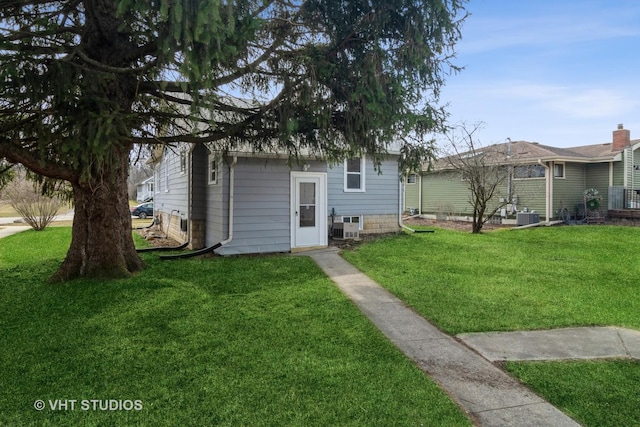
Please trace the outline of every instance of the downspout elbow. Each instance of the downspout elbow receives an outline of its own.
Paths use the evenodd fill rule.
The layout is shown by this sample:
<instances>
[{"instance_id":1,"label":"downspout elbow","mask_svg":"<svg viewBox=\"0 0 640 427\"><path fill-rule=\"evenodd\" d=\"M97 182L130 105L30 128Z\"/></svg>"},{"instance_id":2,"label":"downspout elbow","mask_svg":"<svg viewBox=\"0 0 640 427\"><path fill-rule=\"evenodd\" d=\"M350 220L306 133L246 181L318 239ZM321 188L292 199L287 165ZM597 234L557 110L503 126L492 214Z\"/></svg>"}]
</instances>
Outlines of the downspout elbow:
<instances>
[{"instance_id":1,"label":"downspout elbow","mask_svg":"<svg viewBox=\"0 0 640 427\"><path fill-rule=\"evenodd\" d=\"M404 189L404 183L402 179L399 179L399 198L398 221L398 225L400 228L400 230L407 230L412 233L416 231L405 225L404 224L402 218L403 211Z\"/></svg>"}]
</instances>

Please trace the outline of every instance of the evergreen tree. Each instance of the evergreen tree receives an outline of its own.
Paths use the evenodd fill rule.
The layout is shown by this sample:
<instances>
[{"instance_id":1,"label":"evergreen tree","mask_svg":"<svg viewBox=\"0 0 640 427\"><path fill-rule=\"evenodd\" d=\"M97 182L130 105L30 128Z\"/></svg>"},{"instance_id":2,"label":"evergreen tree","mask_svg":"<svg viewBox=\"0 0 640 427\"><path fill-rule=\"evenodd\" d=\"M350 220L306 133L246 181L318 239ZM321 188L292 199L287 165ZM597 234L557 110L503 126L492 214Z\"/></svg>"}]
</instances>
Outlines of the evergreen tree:
<instances>
[{"instance_id":1,"label":"evergreen tree","mask_svg":"<svg viewBox=\"0 0 640 427\"><path fill-rule=\"evenodd\" d=\"M69 181L73 189L75 208L72 241L66 258L52 279L65 280L77 277L123 277L144 267L133 246L126 185L130 152L134 144L209 143L222 153L242 145L257 151L278 150L295 159L301 151L318 153L331 161L364 153L379 163L391 143L401 141L402 161L414 165L431 154L431 143L424 138L444 125L445 112L436 104L445 77L458 69L451 63L465 13L463 6L466 0L312 0L293 2L286 0L28 0L0 2L0 156L49 178Z\"/></svg>"}]
</instances>

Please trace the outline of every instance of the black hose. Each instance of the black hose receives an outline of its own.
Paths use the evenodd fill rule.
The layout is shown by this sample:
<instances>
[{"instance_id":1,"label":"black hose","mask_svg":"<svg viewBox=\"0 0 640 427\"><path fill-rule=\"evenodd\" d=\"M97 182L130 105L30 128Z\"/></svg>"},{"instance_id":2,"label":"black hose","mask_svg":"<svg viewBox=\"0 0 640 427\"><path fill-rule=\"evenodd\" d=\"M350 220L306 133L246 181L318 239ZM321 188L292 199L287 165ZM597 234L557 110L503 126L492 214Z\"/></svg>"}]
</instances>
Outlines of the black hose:
<instances>
[{"instance_id":1,"label":"black hose","mask_svg":"<svg viewBox=\"0 0 640 427\"><path fill-rule=\"evenodd\" d=\"M186 242L178 246L166 246L168 247L162 246L145 248L141 248L135 250L139 253L141 252L162 251L182 250L183 249L187 247L189 242Z\"/></svg>"},{"instance_id":2,"label":"black hose","mask_svg":"<svg viewBox=\"0 0 640 427\"><path fill-rule=\"evenodd\" d=\"M155 218L154 218L151 224L147 226L133 228L136 230L148 229L154 226L155 224Z\"/></svg>"},{"instance_id":3,"label":"black hose","mask_svg":"<svg viewBox=\"0 0 640 427\"><path fill-rule=\"evenodd\" d=\"M209 253L213 253L217 249L223 245L220 243L215 244L215 245L205 248L191 252L184 253L172 255L166 255L158 257L161 260L172 260L176 259L189 258L204 255Z\"/></svg>"}]
</instances>

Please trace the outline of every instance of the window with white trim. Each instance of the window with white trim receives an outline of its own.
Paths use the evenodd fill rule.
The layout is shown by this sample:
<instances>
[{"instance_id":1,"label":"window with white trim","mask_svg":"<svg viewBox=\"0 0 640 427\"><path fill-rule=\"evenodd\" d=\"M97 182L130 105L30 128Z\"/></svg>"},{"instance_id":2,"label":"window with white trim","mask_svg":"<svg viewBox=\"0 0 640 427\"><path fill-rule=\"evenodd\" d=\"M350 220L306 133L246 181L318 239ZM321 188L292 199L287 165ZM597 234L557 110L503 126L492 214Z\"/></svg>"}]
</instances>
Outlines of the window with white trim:
<instances>
[{"instance_id":1,"label":"window with white trim","mask_svg":"<svg viewBox=\"0 0 640 427\"><path fill-rule=\"evenodd\" d=\"M344 192L365 192L365 161L364 157L356 157L356 158L344 160Z\"/></svg>"},{"instance_id":2,"label":"window with white trim","mask_svg":"<svg viewBox=\"0 0 640 427\"><path fill-rule=\"evenodd\" d=\"M216 157L214 154L209 154L208 159L208 184L212 185L217 184L218 180L218 172L219 172L217 155Z\"/></svg>"},{"instance_id":3,"label":"window with white trim","mask_svg":"<svg viewBox=\"0 0 640 427\"><path fill-rule=\"evenodd\" d=\"M554 178L565 178L565 163L554 163Z\"/></svg>"},{"instance_id":4,"label":"window with white trim","mask_svg":"<svg viewBox=\"0 0 640 427\"><path fill-rule=\"evenodd\" d=\"M343 223L357 223L358 225L359 230L363 230L363 217L361 216L342 216L341 218Z\"/></svg>"},{"instance_id":5,"label":"window with white trim","mask_svg":"<svg viewBox=\"0 0 640 427\"><path fill-rule=\"evenodd\" d=\"M407 177L407 184L415 184L417 180L416 174L409 174Z\"/></svg>"},{"instance_id":6,"label":"window with white trim","mask_svg":"<svg viewBox=\"0 0 640 427\"><path fill-rule=\"evenodd\" d=\"M187 163L187 155L186 150L182 150L180 153L180 172L181 174L185 174L186 173Z\"/></svg>"},{"instance_id":7,"label":"window with white trim","mask_svg":"<svg viewBox=\"0 0 640 427\"><path fill-rule=\"evenodd\" d=\"M164 168L165 188L165 192L168 192L170 188L169 168L169 162L166 156L163 160L164 164Z\"/></svg>"}]
</instances>

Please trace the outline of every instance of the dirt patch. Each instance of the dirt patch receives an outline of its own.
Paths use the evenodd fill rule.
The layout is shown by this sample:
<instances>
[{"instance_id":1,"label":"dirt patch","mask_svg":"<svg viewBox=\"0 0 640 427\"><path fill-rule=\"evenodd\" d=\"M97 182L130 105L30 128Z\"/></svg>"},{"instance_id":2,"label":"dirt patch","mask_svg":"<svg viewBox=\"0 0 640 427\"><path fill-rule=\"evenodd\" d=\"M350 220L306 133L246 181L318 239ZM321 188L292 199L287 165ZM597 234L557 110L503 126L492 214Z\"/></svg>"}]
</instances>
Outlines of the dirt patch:
<instances>
[{"instance_id":1,"label":"dirt patch","mask_svg":"<svg viewBox=\"0 0 640 427\"><path fill-rule=\"evenodd\" d=\"M338 248L343 249L352 249L358 247L364 243L368 242L385 237L400 234L398 233L382 233L380 234L361 234L359 239L354 239L344 239L346 240L329 238L329 246Z\"/></svg>"},{"instance_id":2,"label":"dirt patch","mask_svg":"<svg viewBox=\"0 0 640 427\"><path fill-rule=\"evenodd\" d=\"M465 221L456 221L438 220L422 218L406 218L402 220L405 225L410 228L417 226L456 230L471 233L473 223ZM351 239L341 240L329 238L329 246L336 247L343 249L351 249L356 248L364 243L385 237L400 234L399 233L367 234L361 234L359 239ZM510 228L514 225L491 224L487 222L482 229L483 232L506 228Z\"/></svg>"},{"instance_id":3,"label":"dirt patch","mask_svg":"<svg viewBox=\"0 0 640 427\"><path fill-rule=\"evenodd\" d=\"M138 229L134 230L142 237L146 240L154 247L176 247L182 244L174 239L168 237L161 231L159 231L155 226L150 228Z\"/></svg>"},{"instance_id":4,"label":"dirt patch","mask_svg":"<svg viewBox=\"0 0 640 427\"><path fill-rule=\"evenodd\" d=\"M409 218L403 219L403 223L408 227L417 226L435 227L454 230L471 232L472 228L472 222L462 221L438 220L415 217L417 218ZM489 223L485 223L482 228L482 231L490 231L498 229L510 228L514 225L508 225Z\"/></svg>"}]
</instances>

